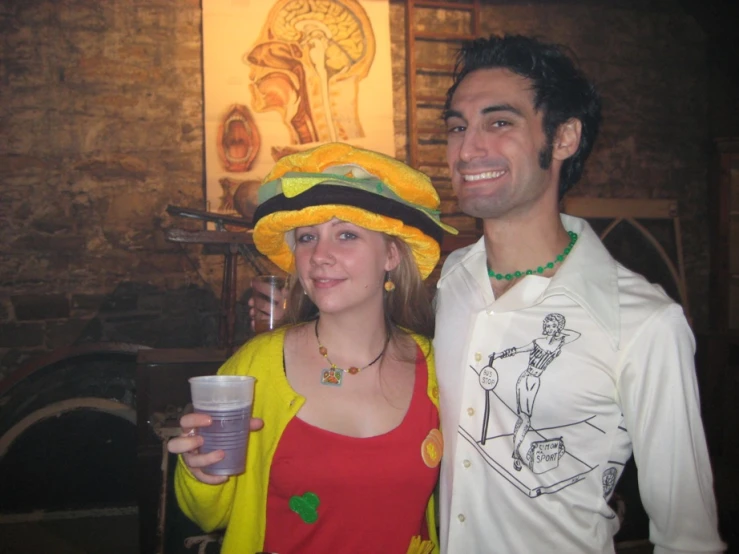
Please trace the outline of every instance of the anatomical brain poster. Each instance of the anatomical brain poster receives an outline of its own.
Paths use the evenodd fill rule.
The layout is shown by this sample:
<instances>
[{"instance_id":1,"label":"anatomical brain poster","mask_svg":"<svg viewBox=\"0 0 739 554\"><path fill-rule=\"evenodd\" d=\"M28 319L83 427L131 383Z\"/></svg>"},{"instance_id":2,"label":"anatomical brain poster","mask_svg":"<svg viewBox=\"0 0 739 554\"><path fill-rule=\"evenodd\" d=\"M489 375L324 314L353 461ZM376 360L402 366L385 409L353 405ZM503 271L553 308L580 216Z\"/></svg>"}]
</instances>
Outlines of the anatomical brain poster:
<instances>
[{"instance_id":1,"label":"anatomical brain poster","mask_svg":"<svg viewBox=\"0 0 739 554\"><path fill-rule=\"evenodd\" d=\"M206 176L206 210L218 212L240 214L250 219L258 184L281 156L328 142L340 141L394 155L394 142L388 0L203 0L204 95Z\"/></svg>"}]
</instances>

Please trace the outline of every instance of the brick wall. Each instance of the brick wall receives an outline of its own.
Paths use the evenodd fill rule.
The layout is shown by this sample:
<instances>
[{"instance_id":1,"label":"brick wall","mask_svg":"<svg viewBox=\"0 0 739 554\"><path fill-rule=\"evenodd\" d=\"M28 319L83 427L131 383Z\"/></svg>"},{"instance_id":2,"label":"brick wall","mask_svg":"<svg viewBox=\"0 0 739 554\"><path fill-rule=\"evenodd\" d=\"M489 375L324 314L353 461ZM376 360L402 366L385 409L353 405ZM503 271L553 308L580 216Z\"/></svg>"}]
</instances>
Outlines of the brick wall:
<instances>
[{"instance_id":1,"label":"brick wall","mask_svg":"<svg viewBox=\"0 0 739 554\"><path fill-rule=\"evenodd\" d=\"M173 346L212 344L220 272L218 256L203 256L197 247L186 251L163 240L163 228L170 223L164 209L167 204L202 206L203 149L200 8L199 1L181 0L175 7L169 0L100 2L80 0L44 1L4 2L0 12L2 29L0 164L3 195L0 240L0 371L9 371L27 355L82 341L108 340Z\"/></svg>"}]
</instances>

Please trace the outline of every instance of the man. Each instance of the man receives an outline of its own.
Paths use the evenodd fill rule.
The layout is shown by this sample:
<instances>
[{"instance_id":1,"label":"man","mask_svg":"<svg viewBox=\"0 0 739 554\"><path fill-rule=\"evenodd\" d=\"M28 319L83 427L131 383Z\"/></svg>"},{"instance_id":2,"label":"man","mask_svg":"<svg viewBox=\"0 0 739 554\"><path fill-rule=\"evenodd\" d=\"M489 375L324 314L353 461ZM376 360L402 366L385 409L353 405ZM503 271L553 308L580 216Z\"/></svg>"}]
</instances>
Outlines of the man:
<instances>
[{"instance_id":1,"label":"man","mask_svg":"<svg viewBox=\"0 0 739 554\"><path fill-rule=\"evenodd\" d=\"M608 501L632 450L639 470L639 487L650 522L650 538L657 552L719 552L725 549L718 535L710 466L701 422L693 358L695 342L682 311L662 290L615 262L585 221L559 214L559 199L579 178L596 136L600 120L600 102L594 88L560 49L524 36L493 37L473 41L461 49L444 113L448 131L447 157L454 189L462 211L483 220L484 236L475 244L452 253L445 263L437 286L435 347L445 448L441 476L441 549L448 554L499 553L613 553L613 537L620 524ZM528 366L523 372L516 353L530 350Z\"/></svg>"}]
</instances>

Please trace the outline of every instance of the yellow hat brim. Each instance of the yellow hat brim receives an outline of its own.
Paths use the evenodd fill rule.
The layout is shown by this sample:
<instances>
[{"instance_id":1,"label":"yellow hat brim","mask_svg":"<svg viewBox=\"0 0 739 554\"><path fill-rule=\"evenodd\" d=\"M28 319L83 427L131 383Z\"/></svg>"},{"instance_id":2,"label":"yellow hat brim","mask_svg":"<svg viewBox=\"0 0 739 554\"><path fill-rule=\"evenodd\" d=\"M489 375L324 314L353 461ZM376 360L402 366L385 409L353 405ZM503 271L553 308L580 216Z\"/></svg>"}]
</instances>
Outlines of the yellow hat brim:
<instances>
[{"instance_id":1,"label":"yellow hat brim","mask_svg":"<svg viewBox=\"0 0 739 554\"><path fill-rule=\"evenodd\" d=\"M440 255L440 247L436 241L416 228L405 224L400 220L373 213L357 207L344 205L326 204L303 208L299 210L281 211L267 215L259 220L254 229L253 238L256 248L285 272L294 272L294 254L286 239L286 233L300 227L322 224L334 218L349 222L367 229L399 237L407 243L412 252L422 278L426 279L438 262Z\"/></svg>"}]
</instances>

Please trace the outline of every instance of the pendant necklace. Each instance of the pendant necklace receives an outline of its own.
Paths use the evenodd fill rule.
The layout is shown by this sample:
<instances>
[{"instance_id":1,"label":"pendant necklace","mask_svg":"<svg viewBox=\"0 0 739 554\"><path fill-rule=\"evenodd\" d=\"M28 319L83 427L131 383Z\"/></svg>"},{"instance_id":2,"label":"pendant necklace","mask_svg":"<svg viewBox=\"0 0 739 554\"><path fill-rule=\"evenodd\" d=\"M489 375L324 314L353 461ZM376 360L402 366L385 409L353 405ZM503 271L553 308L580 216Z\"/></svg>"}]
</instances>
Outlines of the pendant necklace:
<instances>
[{"instance_id":1,"label":"pendant necklace","mask_svg":"<svg viewBox=\"0 0 739 554\"><path fill-rule=\"evenodd\" d=\"M326 368L321 371L321 384L329 386L341 386L345 372L355 376L361 371L368 368L378 362L385 352L389 342L390 336L388 335L383 348L379 355L366 365L362 367L351 366L347 369L340 368L329 359L327 348L321 344L318 331L318 321L317 319L314 327L319 353L329 362L329 368Z\"/></svg>"}]
</instances>

